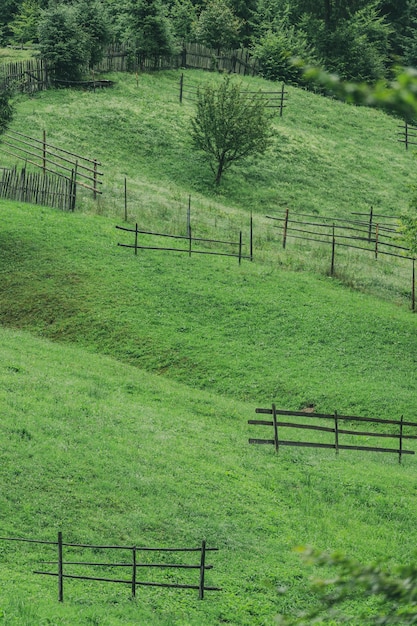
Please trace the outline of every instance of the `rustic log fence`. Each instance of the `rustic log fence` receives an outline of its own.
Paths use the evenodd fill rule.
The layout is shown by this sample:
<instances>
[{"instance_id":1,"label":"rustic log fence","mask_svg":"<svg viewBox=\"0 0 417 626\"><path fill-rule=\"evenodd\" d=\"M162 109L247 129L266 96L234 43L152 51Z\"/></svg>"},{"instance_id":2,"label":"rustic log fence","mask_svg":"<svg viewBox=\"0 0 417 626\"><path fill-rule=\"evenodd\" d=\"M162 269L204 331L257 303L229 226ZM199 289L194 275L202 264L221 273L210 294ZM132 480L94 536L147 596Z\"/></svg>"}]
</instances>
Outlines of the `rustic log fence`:
<instances>
[{"instance_id":1,"label":"rustic log fence","mask_svg":"<svg viewBox=\"0 0 417 626\"><path fill-rule=\"evenodd\" d=\"M179 235L140 230L137 223L134 228L130 228L116 225L116 229L134 234L134 244L126 244L118 243L119 246L133 249L136 256L138 250L156 250L187 253L190 257L193 254L198 254L218 256L224 256L237 258L240 266L242 259L247 259L252 260L252 256L243 254L242 230L239 234L239 241L237 242L213 239L193 237L191 225L188 223L187 235ZM188 244L186 248L180 248L146 245L139 245L139 234L154 237L169 238L186 242ZM196 249L192 244L221 244L224 246L231 246L238 249L238 252L230 252ZM251 247L251 255L252 253L252 245Z\"/></svg>"},{"instance_id":2,"label":"rustic log fence","mask_svg":"<svg viewBox=\"0 0 417 626\"><path fill-rule=\"evenodd\" d=\"M267 91L263 90L253 91L243 90L241 93L251 99L260 99L266 102L266 108L278 109L281 118L283 115L283 109L287 106L286 102L288 98L288 93L285 89L285 84L282 83L281 89L277 91ZM187 101L196 102L200 85L189 81L185 85L184 75L182 72L179 82L179 102L182 103L185 97Z\"/></svg>"},{"instance_id":3,"label":"rustic log fence","mask_svg":"<svg viewBox=\"0 0 417 626\"><path fill-rule=\"evenodd\" d=\"M256 408L255 413L272 415L272 420L261 419L257 420L248 420L248 424L259 426L268 426L273 428L273 438L265 439L253 438L249 439L249 444L273 444L277 453L281 446L306 447L334 449L337 456L340 450L351 450L398 454L400 464L404 455L414 455L415 451L404 449L403 444L404 440L417 439L417 435L404 434L404 427L417 428L417 423L404 421L403 416L398 420L387 420L376 418L340 415L336 412L332 414L324 414L311 412L297 411L277 410L274 403L271 408ZM280 429L300 429L332 434L333 438L331 442L304 441L283 439ZM341 443L341 436L374 438L384 439L388 438L398 440L398 447L394 448L356 445ZM397 426L397 432L382 432L354 430L339 427L344 422L372 423L385 426ZM279 421L278 416L286 416L292 418L302 418L306 420L324 420L332 422L332 426L322 426L305 423L297 423L286 421Z\"/></svg>"},{"instance_id":4,"label":"rustic log fence","mask_svg":"<svg viewBox=\"0 0 417 626\"><path fill-rule=\"evenodd\" d=\"M404 260L411 263L411 307L414 312L416 307L415 296L415 258L408 254L410 250L406 247L398 244L398 230L395 225L380 222L387 219L398 221L397 217L374 214L371 208L368 220L355 219L349 220L341 218L321 217L321 222L317 216L297 213L292 219L288 208L283 215L278 217L267 215L266 218L280 223L282 228L282 245L285 250L289 238L303 240L331 246L330 276L335 275L335 259L337 247L348 248L371 253L376 261L380 255ZM360 217L369 215L364 213L352 213Z\"/></svg>"},{"instance_id":5,"label":"rustic log fence","mask_svg":"<svg viewBox=\"0 0 417 626\"><path fill-rule=\"evenodd\" d=\"M206 553L212 551L218 551L218 548L207 547L206 542L202 541L201 546L193 548L185 547L177 548L128 546L112 545L99 545L64 543L62 532L58 532L58 541L46 541L20 538L0 537L0 541L9 541L48 545L57 547L57 561L41 561L45 565L57 565L57 571L33 571L34 574L58 577L58 600L63 603L64 597L64 579L104 582L128 585L131 589L132 598L136 596L137 587L150 587L188 589L198 590L198 598L203 600L205 591L222 591L220 587L206 585L205 572L214 568L206 563ZM90 549L95 555L99 550L108 551L113 550L129 552L132 558L127 562L108 563L85 561L64 561L64 548L72 548L80 550ZM146 569L159 570L175 569L184 570L197 570L199 577L198 584L138 580L138 570ZM139 553L156 553L160 554L187 553L192 553L199 556L198 563L166 563L138 562L137 557ZM120 579L79 574L68 574L68 566L87 568L122 568L130 570L131 574L129 578Z\"/></svg>"},{"instance_id":6,"label":"rustic log fence","mask_svg":"<svg viewBox=\"0 0 417 626\"><path fill-rule=\"evenodd\" d=\"M103 183L100 179L104 174L98 170L101 163L95 159L91 159L47 143L45 130L41 140L37 139L16 131L8 129L4 134L1 141L2 145L6 145L9 149L2 148L5 153L23 160L40 169L45 173L57 174L72 178L77 185L92 191L95 198L100 193L99 186Z\"/></svg>"},{"instance_id":7,"label":"rustic log fence","mask_svg":"<svg viewBox=\"0 0 417 626\"><path fill-rule=\"evenodd\" d=\"M94 72L132 72L185 68L211 70L253 76L258 74L258 63L250 54L248 50L242 48L225 50L220 52L197 43L187 43L179 53L167 56L161 56L145 57L134 54L129 44L111 44L106 50L101 61L94 68ZM69 84L55 79L49 75L46 62L40 56L32 59L0 65L0 83L26 93L31 93L49 88L52 85ZM90 88L109 87L109 81L94 80L94 76L92 80L80 81L68 86L78 86ZM85 68L85 75L90 74L89 68Z\"/></svg>"},{"instance_id":8,"label":"rustic log fence","mask_svg":"<svg viewBox=\"0 0 417 626\"><path fill-rule=\"evenodd\" d=\"M406 151L410 145L417 145L417 125L411 125L406 121L398 127L402 130L398 133L401 137L398 141L405 144Z\"/></svg>"},{"instance_id":9,"label":"rustic log fence","mask_svg":"<svg viewBox=\"0 0 417 626\"><path fill-rule=\"evenodd\" d=\"M17 89L18 91L29 94L47 89L49 85L47 67L46 62L40 57L36 58L0 65L0 84L7 88Z\"/></svg>"},{"instance_id":10,"label":"rustic log fence","mask_svg":"<svg viewBox=\"0 0 417 626\"><path fill-rule=\"evenodd\" d=\"M176 69L181 68L200 69L240 74L253 76L257 74L258 66L257 62L247 50L241 48L224 50L220 52L197 43L187 43L178 53L167 56L156 56L149 58L134 54L133 49L129 44L114 44L109 46L100 63L95 67L95 71L151 71L165 69Z\"/></svg>"},{"instance_id":11,"label":"rustic log fence","mask_svg":"<svg viewBox=\"0 0 417 626\"><path fill-rule=\"evenodd\" d=\"M47 206L63 210L74 211L76 199L76 187L73 177L69 178L56 174L50 174L27 172L25 167L18 171L16 167L12 169L2 168L0 176L0 197L6 199L25 202Z\"/></svg>"}]
</instances>

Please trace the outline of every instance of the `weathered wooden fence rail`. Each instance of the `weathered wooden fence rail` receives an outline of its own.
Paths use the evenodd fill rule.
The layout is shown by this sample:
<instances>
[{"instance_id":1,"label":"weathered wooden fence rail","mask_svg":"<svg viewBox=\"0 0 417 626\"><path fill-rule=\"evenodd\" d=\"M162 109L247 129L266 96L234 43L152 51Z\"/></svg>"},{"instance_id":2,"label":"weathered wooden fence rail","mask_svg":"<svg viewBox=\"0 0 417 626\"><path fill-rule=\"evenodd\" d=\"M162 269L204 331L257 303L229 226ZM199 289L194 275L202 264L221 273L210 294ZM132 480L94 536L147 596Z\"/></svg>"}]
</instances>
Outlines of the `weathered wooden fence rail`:
<instances>
[{"instance_id":1,"label":"weathered wooden fence rail","mask_svg":"<svg viewBox=\"0 0 417 626\"><path fill-rule=\"evenodd\" d=\"M340 218L322 217L320 222L318 216L297 213L292 219L288 208L282 216L266 216L266 218L280 223L279 228L282 228L282 247L286 248L289 237L331 246L331 252L330 275L334 276L336 247L349 248L365 252L371 252L376 260L381 255L401 259L411 263L411 307L414 312L416 307L415 290L415 258L411 256L409 248L399 244L399 233L397 228L392 224L383 223L382 220L399 220L399 218L374 214L371 209L368 220L349 220ZM354 213L354 215L363 216L369 215L362 213Z\"/></svg>"},{"instance_id":2,"label":"weathered wooden fence rail","mask_svg":"<svg viewBox=\"0 0 417 626\"><path fill-rule=\"evenodd\" d=\"M64 597L64 579L72 579L130 585L132 597L136 596L136 589L141 586L167 588L189 589L198 590L198 598L203 600L205 591L221 591L221 588L207 585L205 579L206 570L211 570L214 566L206 564L206 553L210 551L218 551L218 548L210 548L206 546L206 542L202 541L201 547L192 548L172 548L110 545L95 545L67 543L63 541L62 532L58 532L58 541L46 541L5 537L0 537L0 541L7 541L26 542L56 546L58 555L57 561L42 561L43 564L53 564L57 566L57 571L34 571L35 574L58 577L58 600L63 603ZM111 563L84 561L70 561L64 560L64 548L71 548L79 550L92 549L95 555L99 550L106 551L115 550L129 552L131 556L130 560L125 562ZM174 569L185 570L198 570L199 582L194 584L138 580L138 570L151 569L170 570ZM137 558L138 554L151 552L160 554L187 553L198 554L199 558L198 563L166 563L138 562ZM72 568L78 567L89 568L124 568L130 570L131 574L129 578L110 578L80 574L68 573L68 566Z\"/></svg>"},{"instance_id":3,"label":"weathered wooden fence rail","mask_svg":"<svg viewBox=\"0 0 417 626\"><path fill-rule=\"evenodd\" d=\"M288 98L288 93L285 89L284 83L283 82L279 91L267 91L263 90L253 91L245 90L241 93L252 99L263 99L266 103L266 107L269 108L278 109L281 118L283 114L283 110L287 105L285 104ZM181 104L185 99L196 103L199 87L199 85L188 80L185 84L184 75L182 72L179 82L179 100Z\"/></svg>"},{"instance_id":4,"label":"weathered wooden fence rail","mask_svg":"<svg viewBox=\"0 0 417 626\"><path fill-rule=\"evenodd\" d=\"M69 178L56 174L50 174L27 172L25 168L17 171L17 168L9 169L3 168L0 172L0 197L6 199L32 203L64 210L74 211L76 199L76 188L73 178Z\"/></svg>"},{"instance_id":5,"label":"weathered wooden fence rail","mask_svg":"<svg viewBox=\"0 0 417 626\"><path fill-rule=\"evenodd\" d=\"M404 434L404 427L417 428L417 423L404 421L403 416L398 420L386 420L378 418L338 415L338 413L331 414L309 413L298 411L277 410L274 403L271 408L257 408L255 412L272 416L272 420L248 420L248 424L259 426L268 426L273 428L273 438L266 439L252 438L248 440L250 444L273 444L278 453L280 446L310 447L334 449L337 455L340 450L354 450L398 454L400 464L404 455L414 455L415 451L403 449L403 442L407 439L417 439L417 435ZM302 441L284 439L279 429L300 429L332 434L334 439L330 442ZM341 443L341 439L343 435L353 437L373 437L381 439L387 438L398 440L398 447L394 448L353 445ZM363 431L348 429L339 427L342 422L349 422L372 423L385 426L397 426L397 432L389 432ZM286 421L279 421L277 416L298 417L308 420L324 420L332 422L332 426L322 426L305 423L297 423Z\"/></svg>"},{"instance_id":6,"label":"weathered wooden fence rail","mask_svg":"<svg viewBox=\"0 0 417 626\"><path fill-rule=\"evenodd\" d=\"M94 197L101 193L98 186L102 184L100 178L104 175L99 170L100 162L95 159L91 159L47 143L45 130L42 139L37 139L16 131L8 129L2 137L1 146L6 145L10 149L2 148L5 153L21 159L45 172L62 175L72 179L77 185L93 191Z\"/></svg>"},{"instance_id":7,"label":"weathered wooden fence rail","mask_svg":"<svg viewBox=\"0 0 417 626\"><path fill-rule=\"evenodd\" d=\"M252 256L243 255L242 231L239 234L239 242L193 237L191 226L188 226L188 235L178 235L154 232L150 231L140 230L136 222L135 228L129 228L116 225L116 229L134 234L134 244L126 244L118 243L118 246L134 249L134 253L136 256L139 249L148 250L157 250L188 253L190 257L193 254L199 254L234 257L238 259L240 265L242 259L248 259L252 260ZM187 248L179 248L145 245L139 245L139 234L155 237L169 238L182 241L188 242ZM238 252L227 252L196 249L192 244L220 244L233 247L238 248Z\"/></svg>"}]
</instances>

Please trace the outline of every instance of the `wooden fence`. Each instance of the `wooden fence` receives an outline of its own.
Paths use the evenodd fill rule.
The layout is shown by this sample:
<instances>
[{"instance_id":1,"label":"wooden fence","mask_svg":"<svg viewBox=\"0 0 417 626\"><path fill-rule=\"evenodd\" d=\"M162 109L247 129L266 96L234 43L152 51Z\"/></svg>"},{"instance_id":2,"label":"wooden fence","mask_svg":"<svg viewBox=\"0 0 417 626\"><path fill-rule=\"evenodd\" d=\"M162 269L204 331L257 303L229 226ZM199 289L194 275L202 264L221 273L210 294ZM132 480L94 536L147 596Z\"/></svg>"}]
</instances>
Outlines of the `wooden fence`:
<instances>
[{"instance_id":1,"label":"wooden fence","mask_svg":"<svg viewBox=\"0 0 417 626\"><path fill-rule=\"evenodd\" d=\"M406 151L409 145L417 145L417 126L408 124L409 123L405 121L401 126L400 124L401 131L398 133L401 137L398 141L405 144Z\"/></svg>"},{"instance_id":2,"label":"wooden fence","mask_svg":"<svg viewBox=\"0 0 417 626\"><path fill-rule=\"evenodd\" d=\"M146 58L133 54L129 45L116 44L109 46L101 62L95 67L95 71L134 71L187 68L213 70L252 76L257 74L257 61L250 56L248 51L244 49L217 51L197 43L187 43L178 54L167 56L156 56L152 58Z\"/></svg>"},{"instance_id":3,"label":"wooden fence","mask_svg":"<svg viewBox=\"0 0 417 626\"><path fill-rule=\"evenodd\" d=\"M46 89L48 86L48 76L46 63L41 57L0 65L0 84L8 88L12 88L24 93L32 93Z\"/></svg>"},{"instance_id":4,"label":"wooden fence","mask_svg":"<svg viewBox=\"0 0 417 626\"><path fill-rule=\"evenodd\" d=\"M68 151L51 144L47 143L45 130L42 139L37 139L16 131L9 130L4 133L1 142L2 146L8 146L3 151L41 169L44 174L47 172L64 176L71 179L77 185L92 191L95 199L97 194L101 194L99 187L103 182L99 179L104 175L98 169L101 164L95 159L91 159Z\"/></svg>"},{"instance_id":5,"label":"wooden fence","mask_svg":"<svg viewBox=\"0 0 417 626\"><path fill-rule=\"evenodd\" d=\"M217 551L219 548L208 548L204 540L199 548L173 548L103 545L76 544L63 542L62 532L58 532L58 541L46 541L5 537L0 537L1 541L12 541L57 546L57 561L42 561L43 565L57 565L57 571L34 571L35 574L58 577L58 600L63 603L64 597L64 579L85 580L129 585L132 596L136 597L136 589L141 586L167 588L189 589L198 590L198 598L203 600L205 591L221 591L221 588L206 585L205 578L206 571L212 569L212 565L206 564L206 553L210 551ZM85 561L64 561L64 548L73 548L79 550L91 549L95 555L99 550L108 550L128 551L132 558L127 562L108 563ZM146 569L159 570L175 569L184 570L197 570L199 575L198 584L193 584L138 580L138 570ZM145 562L138 562L137 557L139 553L157 553L161 554L170 553L193 553L199 555L199 562L192 564L187 563ZM81 574L67 573L69 565L72 569L78 567L84 568L99 568L103 569L114 568L131 570L130 577L125 579L93 576Z\"/></svg>"},{"instance_id":6,"label":"wooden fence","mask_svg":"<svg viewBox=\"0 0 417 626\"><path fill-rule=\"evenodd\" d=\"M252 99L261 99L265 101L267 108L271 108L278 109L281 118L283 114L283 110L287 105L285 104L288 98L288 93L285 89L284 83L283 82L280 91L267 91L263 90L253 91L244 90L241 93ZM184 76L182 72L179 82L179 100L181 104L185 98L190 101L196 102L199 88L199 84L188 81L185 85Z\"/></svg>"},{"instance_id":7,"label":"wooden fence","mask_svg":"<svg viewBox=\"0 0 417 626\"><path fill-rule=\"evenodd\" d=\"M0 197L7 199L32 203L64 210L74 211L76 199L76 186L73 178L69 178L56 174L33 173L27 172L25 168L19 171L15 168L11 169L4 168L0 170L1 174L0 179Z\"/></svg>"},{"instance_id":8,"label":"wooden fence","mask_svg":"<svg viewBox=\"0 0 417 626\"><path fill-rule=\"evenodd\" d=\"M360 213L352 213L359 218L350 220L341 218L323 217L297 213L292 219L288 208L283 215L278 217L266 215L266 218L280 223L282 228L282 245L285 250L289 237L331 246L330 276L335 274L335 259L336 247L349 248L371 253L376 260L381 255L402 259L411 263L411 307L414 312L416 307L415 288L415 258L411 256L409 248L399 244L398 230L394 223L400 219L392 216L376 215L371 208L370 214ZM393 220L394 224L383 223L382 220ZM367 220L359 219L368 216Z\"/></svg>"},{"instance_id":9,"label":"wooden fence","mask_svg":"<svg viewBox=\"0 0 417 626\"><path fill-rule=\"evenodd\" d=\"M277 453L282 446L308 447L334 449L337 456L340 450L354 450L398 454L400 464L404 455L414 455L415 451L403 449L403 443L405 439L417 439L417 435L404 434L404 428L417 428L417 423L404 421L403 416L398 420L386 420L375 418L338 415L337 411L332 415L326 414L279 410L272 403L272 408L257 408L255 413L271 415L273 420L248 420L248 424L260 426L268 426L273 428L273 439L249 439L250 444L273 444ZM283 438L280 429L300 429L332 434L332 442L321 442L288 440ZM394 448L352 445L341 443L341 436L354 437L373 437L381 439L393 439L398 440L398 447ZM362 431L340 428L340 423L349 422L372 423L385 426L397 426L397 432L389 432ZM276 416L301 417L307 420L324 420L332 422L332 426L322 426L305 423L297 423L286 421L279 421Z\"/></svg>"},{"instance_id":10,"label":"wooden fence","mask_svg":"<svg viewBox=\"0 0 417 626\"><path fill-rule=\"evenodd\" d=\"M247 259L252 260L252 256L243 255L242 231L239 234L239 242L194 237L192 234L192 228L188 224L188 231L187 235L178 235L139 230L137 222L134 229L120 226L116 226L117 229L127 232L134 233L134 244L126 244L118 243L118 246L134 249L134 253L136 256L139 249L148 250L157 250L188 253L190 257L193 254L201 254L219 256L225 256L238 258L239 266L242 259ZM139 234L155 237L169 238L182 241L187 241L187 248L179 248L145 245L139 245ZM196 249L192 244L212 244L230 246L238 249L238 252L230 252Z\"/></svg>"}]
</instances>

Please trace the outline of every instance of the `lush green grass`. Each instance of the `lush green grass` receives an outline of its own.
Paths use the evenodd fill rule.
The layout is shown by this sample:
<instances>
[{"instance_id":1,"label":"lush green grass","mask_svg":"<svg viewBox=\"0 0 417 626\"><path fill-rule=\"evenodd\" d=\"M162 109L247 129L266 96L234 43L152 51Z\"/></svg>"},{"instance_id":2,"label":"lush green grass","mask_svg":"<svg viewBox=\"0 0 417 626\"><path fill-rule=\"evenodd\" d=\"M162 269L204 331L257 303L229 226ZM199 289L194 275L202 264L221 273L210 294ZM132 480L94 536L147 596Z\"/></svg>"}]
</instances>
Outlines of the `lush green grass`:
<instances>
[{"instance_id":1,"label":"lush green grass","mask_svg":"<svg viewBox=\"0 0 417 626\"><path fill-rule=\"evenodd\" d=\"M308 586L309 571L292 551L298 543L343 550L363 561L385 558L389 563L406 563L415 547L415 459L408 456L400 467L396 456L346 452L337 458L329 451L285 449L277 456L270 446L248 446L247 439L262 434L248 424L258 406L298 409L313 403L318 411L415 420L416 322L407 305L408 284L389 263L363 265L360 255L337 256L338 279L328 278L328 253L294 244L280 251L279 236L263 215L290 205L291 210L343 215L372 206L393 215L407 205L412 157L396 142L397 121L377 112L354 108L293 89L283 118L276 118L277 140L269 155L228 173L220 190L214 189L208 169L191 153L186 131L193 106L178 104L178 72L139 76L117 75L115 90L90 93L58 90L20 99L13 129L33 135L46 129L50 142L101 160L105 174L102 199L96 204L85 195L75 215L12 202L1 202L0 257L0 402L2 412L0 515L1 535L53 540L61 528L67 541L132 545L198 545L203 538L221 551L210 556L209 583L224 588L199 603L194 592L144 589L132 603L128 587L66 581L64 605L57 604L56 579L31 574L50 554L40 547L0 542L0 624L232 624L241 625L270 624L278 612L291 613L315 603ZM114 228L122 223L124 177L128 177L129 221L154 230L185 231L188 194L192 195L193 233L233 237L243 227L246 245L249 211L255 215L255 262L227 258L144 251L136 255L116 243L131 243L132 237ZM221 80L219 76L187 71L190 80ZM359 605L352 603L352 624L358 623ZM5 153L1 164L13 163ZM99 558L113 561L113 552ZM250 85L267 85L253 78Z\"/></svg>"},{"instance_id":2,"label":"lush green grass","mask_svg":"<svg viewBox=\"0 0 417 626\"><path fill-rule=\"evenodd\" d=\"M406 561L415 542L413 510L415 460L410 456L400 468L395 457L345 452L338 460L329 452L285 450L277 459L271 448L247 446L247 438L261 434L245 424L257 407L275 402L281 407L297 409L314 402L318 410L415 419L415 318L406 310L348 290L331 279L270 268L265 264L247 262L239 268L236 260L147 252L135 256L116 245L120 235L109 218L64 213L6 202L2 208L2 282L1 315L3 325L16 326L61 343L50 344L21 333L3 332L1 389L4 400L3 486L2 526L4 535L52 539L60 527L75 542L169 545L204 539L222 550L212 558L216 566L209 579L226 589L200 604L192 593L142 592L144 612L138 623L270 623L275 613L300 608L310 601L307 584L308 570L304 571L291 549L299 543L345 550L363 560L385 557L391 562ZM53 623L88 623L91 616L100 624L133 623L143 604L133 609L126 590L68 584L67 604L55 606L56 586L48 579L34 580L27 566L28 552L21 545L4 546L3 597L13 625L22 618L20 611L31 610L29 620L51 618ZM13 570L13 587L21 590L24 608L9 604L9 571ZM290 587L288 597L276 593L281 585ZM76 343L84 349L63 346L62 342ZM33 559L46 557L34 548ZM91 354L107 353L114 361ZM156 617L145 616L151 606Z\"/></svg>"},{"instance_id":3,"label":"lush green grass","mask_svg":"<svg viewBox=\"0 0 417 626\"><path fill-rule=\"evenodd\" d=\"M35 48L25 48L9 47L4 48L0 48L0 65L5 64L12 63L20 61L25 61L32 58L36 53Z\"/></svg>"}]
</instances>

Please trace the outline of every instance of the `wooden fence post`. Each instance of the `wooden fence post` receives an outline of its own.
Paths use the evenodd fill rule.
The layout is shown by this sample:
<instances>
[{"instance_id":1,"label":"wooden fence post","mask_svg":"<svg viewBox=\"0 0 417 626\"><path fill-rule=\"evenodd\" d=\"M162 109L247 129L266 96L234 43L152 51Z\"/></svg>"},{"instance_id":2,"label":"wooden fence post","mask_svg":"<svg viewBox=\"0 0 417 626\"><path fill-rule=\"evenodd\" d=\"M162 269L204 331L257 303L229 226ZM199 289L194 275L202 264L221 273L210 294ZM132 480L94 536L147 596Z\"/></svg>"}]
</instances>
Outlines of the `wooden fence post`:
<instances>
[{"instance_id":1,"label":"wooden fence post","mask_svg":"<svg viewBox=\"0 0 417 626\"><path fill-rule=\"evenodd\" d=\"M406 120L405 122L405 145L407 151L408 149L408 124Z\"/></svg>"},{"instance_id":2,"label":"wooden fence post","mask_svg":"<svg viewBox=\"0 0 417 626\"><path fill-rule=\"evenodd\" d=\"M205 563L206 543L204 539L202 542L201 548L200 569L199 592L199 599L202 600L204 599L204 594L205 572Z\"/></svg>"},{"instance_id":3,"label":"wooden fence post","mask_svg":"<svg viewBox=\"0 0 417 626\"><path fill-rule=\"evenodd\" d=\"M415 309L415 258L413 258L412 261L412 310L414 313Z\"/></svg>"},{"instance_id":4,"label":"wooden fence post","mask_svg":"<svg viewBox=\"0 0 417 626\"><path fill-rule=\"evenodd\" d=\"M336 410L334 414L335 432L335 445L336 455L340 454L339 453L339 440L338 421L338 416Z\"/></svg>"},{"instance_id":5,"label":"wooden fence post","mask_svg":"<svg viewBox=\"0 0 417 626\"><path fill-rule=\"evenodd\" d=\"M135 255L137 255L138 243L138 225L136 222L135 227L135 244L134 248L135 250Z\"/></svg>"},{"instance_id":6,"label":"wooden fence post","mask_svg":"<svg viewBox=\"0 0 417 626\"><path fill-rule=\"evenodd\" d=\"M132 596L135 597L136 595L136 547L135 545L132 549L132 556L133 560L132 567Z\"/></svg>"},{"instance_id":7,"label":"wooden fence post","mask_svg":"<svg viewBox=\"0 0 417 626\"><path fill-rule=\"evenodd\" d=\"M58 533L58 596L59 602L63 602L63 548L62 533L60 530Z\"/></svg>"},{"instance_id":8,"label":"wooden fence post","mask_svg":"<svg viewBox=\"0 0 417 626\"><path fill-rule=\"evenodd\" d=\"M43 172L45 175L46 171L46 132L44 129L43 134L43 146L42 144L43 150Z\"/></svg>"},{"instance_id":9,"label":"wooden fence post","mask_svg":"<svg viewBox=\"0 0 417 626\"><path fill-rule=\"evenodd\" d=\"M242 231L240 231L239 236L239 265L241 264L242 254Z\"/></svg>"},{"instance_id":10,"label":"wooden fence post","mask_svg":"<svg viewBox=\"0 0 417 626\"><path fill-rule=\"evenodd\" d=\"M93 197L95 201L97 197L97 161L98 160L94 159L93 166L94 171L93 174Z\"/></svg>"},{"instance_id":11,"label":"wooden fence post","mask_svg":"<svg viewBox=\"0 0 417 626\"><path fill-rule=\"evenodd\" d=\"M276 413L276 408L275 404L272 404L273 425L274 427L274 443L276 452L280 451L279 450L279 446L278 429Z\"/></svg>"},{"instance_id":12,"label":"wooden fence post","mask_svg":"<svg viewBox=\"0 0 417 626\"><path fill-rule=\"evenodd\" d=\"M373 213L373 208L371 205L370 214L369 223L368 238L368 242L370 242L372 237L372 231Z\"/></svg>"},{"instance_id":13,"label":"wooden fence post","mask_svg":"<svg viewBox=\"0 0 417 626\"><path fill-rule=\"evenodd\" d=\"M125 176L124 183L124 220L126 223L127 219L127 180Z\"/></svg>"},{"instance_id":14,"label":"wooden fence post","mask_svg":"<svg viewBox=\"0 0 417 626\"><path fill-rule=\"evenodd\" d=\"M250 260L253 261L253 216L252 211L251 209L250 222Z\"/></svg>"},{"instance_id":15,"label":"wooden fence post","mask_svg":"<svg viewBox=\"0 0 417 626\"><path fill-rule=\"evenodd\" d=\"M179 98L180 104L182 103L183 95L183 88L184 76L182 72L180 79L180 93Z\"/></svg>"},{"instance_id":16,"label":"wooden fence post","mask_svg":"<svg viewBox=\"0 0 417 626\"><path fill-rule=\"evenodd\" d=\"M332 277L334 275L335 255L335 243L336 245L335 238L335 226L333 223L332 230L332 249L331 264L331 268L330 273Z\"/></svg>"},{"instance_id":17,"label":"wooden fence post","mask_svg":"<svg viewBox=\"0 0 417 626\"><path fill-rule=\"evenodd\" d=\"M287 234L288 224L289 213L289 209L287 207L286 211L284 223L283 234L283 249L285 249L286 245Z\"/></svg>"},{"instance_id":18,"label":"wooden fence post","mask_svg":"<svg viewBox=\"0 0 417 626\"><path fill-rule=\"evenodd\" d=\"M188 232L189 238L189 248L188 253L189 251L189 257L191 257L192 247L192 230L190 225L189 227L189 234Z\"/></svg>"},{"instance_id":19,"label":"wooden fence post","mask_svg":"<svg viewBox=\"0 0 417 626\"><path fill-rule=\"evenodd\" d=\"M191 224L191 195L189 195L188 203L187 216L187 235L190 236Z\"/></svg>"},{"instance_id":20,"label":"wooden fence post","mask_svg":"<svg viewBox=\"0 0 417 626\"><path fill-rule=\"evenodd\" d=\"M375 259L379 258L378 257L378 244L379 230L379 226L378 222L375 226Z\"/></svg>"},{"instance_id":21,"label":"wooden fence post","mask_svg":"<svg viewBox=\"0 0 417 626\"><path fill-rule=\"evenodd\" d=\"M403 414L400 419L400 427L399 446L399 462L401 465L402 460L402 456L403 436Z\"/></svg>"},{"instance_id":22,"label":"wooden fence post","mask_svg":"<svg viewBox=\"0 0 417 626\"><path fill-rule=\"evenodd\" d=\"M284 81L282 84L281 91L280 108L280 117L284 116L283 115L284 99Z\"/></svg>"}]
</instances>

